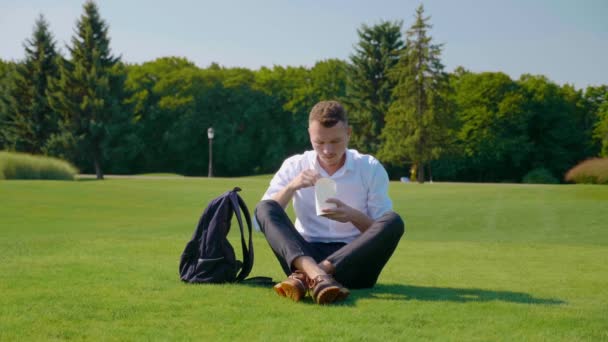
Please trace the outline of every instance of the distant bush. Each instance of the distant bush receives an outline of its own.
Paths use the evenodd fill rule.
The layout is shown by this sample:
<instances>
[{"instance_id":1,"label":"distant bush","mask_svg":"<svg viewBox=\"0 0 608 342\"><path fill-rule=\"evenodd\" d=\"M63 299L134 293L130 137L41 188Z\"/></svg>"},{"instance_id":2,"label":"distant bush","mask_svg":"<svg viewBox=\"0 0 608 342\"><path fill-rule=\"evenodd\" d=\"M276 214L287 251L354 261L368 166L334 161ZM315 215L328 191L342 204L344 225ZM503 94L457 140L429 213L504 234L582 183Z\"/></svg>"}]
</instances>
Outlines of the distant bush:
<instances>
[{"instance_id":1,"label":"distant bush","mask_svg":"<svg viewBox=\"0 0 608 342\"><path fill-rule=\"evenodd\" d=\"M76 168L67 162L59 159L43 156L39 156L22 153L4 152L0 152L0 179L42 179L65 180L73 180L78 171Z\"/></svg>"},{"instance_id":2,"label":"distant bush","mask_svg":"<svg viewBox=\"0 0 608 342\"><path fill-rule=\"evenodd\" d=\"M560 181L555 177L554 177L550 171L544 168L536 168L525 175L522 179L523 183L539 184L556 184Z\"/></svg>"},{"instance_id":3,"label":"distant bush","mask_svg":"<svg viewBox=\"0 0 608 342\"><path fill-rule=\"evenodd\" d=\"M608 158L594 158L582 162L577 165L568 171L565 176L565 180L569 182L588 184L608 184Z\"/></svg>"}]
</instances>

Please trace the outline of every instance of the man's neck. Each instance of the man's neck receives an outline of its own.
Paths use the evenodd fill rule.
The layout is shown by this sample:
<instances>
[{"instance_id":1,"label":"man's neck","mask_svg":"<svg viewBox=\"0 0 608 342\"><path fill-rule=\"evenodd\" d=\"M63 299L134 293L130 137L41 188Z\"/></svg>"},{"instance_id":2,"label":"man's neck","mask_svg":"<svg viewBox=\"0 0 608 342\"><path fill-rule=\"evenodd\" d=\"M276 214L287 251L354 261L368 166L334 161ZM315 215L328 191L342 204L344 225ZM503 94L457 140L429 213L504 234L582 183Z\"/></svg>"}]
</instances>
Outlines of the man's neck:
<instances>
[{"instance_id":1,"label":"man's neck","mask_svg":"<svg viewBox=\"0 0 608 342\"><path fill-rule=\"evenodd\" d=\"M346 158L346 154L345 152L339 164L333 165L324 165L324 164L317 156L317 161L321 167L321 168L327 172L329 176L331 176L337 172L342 166L344 166Z\"/></svg>"}]
</instances>

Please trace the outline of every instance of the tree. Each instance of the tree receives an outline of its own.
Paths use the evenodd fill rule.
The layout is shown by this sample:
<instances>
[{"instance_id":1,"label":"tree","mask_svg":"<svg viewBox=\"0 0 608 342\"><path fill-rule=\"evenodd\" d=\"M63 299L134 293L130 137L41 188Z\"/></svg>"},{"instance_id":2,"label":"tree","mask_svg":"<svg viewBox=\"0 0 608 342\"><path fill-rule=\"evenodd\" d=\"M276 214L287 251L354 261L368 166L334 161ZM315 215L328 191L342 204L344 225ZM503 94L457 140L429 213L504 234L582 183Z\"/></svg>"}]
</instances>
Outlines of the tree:
<instances>
[{"instance_id":1,"label":"tree","mask_svg":"<svg viewBox=\"0 0 608 342\"><path fill-rule=\"evenodd\" d=\"M577 114L579 100L574 96L569 95L572 87L568 86L561 87L542 76L522 75L518 83L522 88L524 93L526 109L529 113L527 136L533 147L527 161L527 168L531 171L535 169L544 168L550 171L555 178L562 179L566 171L587 157L585 153L588 138Z\"/></svg>"},{"instance_id":2,"label":"tree","mask_svg":"<svg viewBox=\"0 0 608 342\"><path fill-rule=\"evenodd\" d=\"M589 110L595 118L595 122L593 124L593 129L592 136L597 141L600 148L599 156L608 157L608 86L605 85L597 87L588 87L585 96L589 105Z\"/></svg>"},{"instance_id":3,"label":"tree","mask_svg":"<svg viewBox=\"0 0 608 342\"><path fill-rule=\"evenodd\" d=\"M592 118L587 120L587 127L590 127L592 137L597 146L600 156L604 157L608 157L608 85L601 85L603 86L592 87L588 87L585 92L585 97L588 108L587 114Z\"/></svg>"},{"instance_id":4,"label":"tree","mask_svg":"<svg viewBox=\"0 0 608 342\"><path fill-rule=\"evenodd\" d=\"M608 157L608 95L607 100L600 106L597 114L599 119L597 123L593 132L595 138L601 142L601 147L600 156L604 157Z\"/></svg>"},{"instance_id":5,"label":"tree","mask_svg":"<svg viewBox=\"0 0 608 342\"><path fill-rule=\"evenodd\" d=\"M600 143L593 136L593 132L594 126L598 120L597 111L587 97L582 89L577 89L572 85L566 84L560 87L560 94L566 104L568 112L575 118L575 125L572 130L581 137L582 148L579 152L581 158L585 158L598 155L600 148Z\"/></svg>"},{"instance_id":6,"label":"tree","mask_svg":"<svg viewBox=\"0 0 608 342\"><path fill-rule=\"evenodd\" d=\"M484 72L482 73L465 73L456 75L451 79L454 92L454 102L456 106L458 119L461 124L456 135L457 139L455 152L463 158L464 163L456 163L452 160L451 165L460 165L464 168L458 172L463 179L469 181L488 181L519 180L528 171L526 163L530 152L533 147L529 141L527 133L527 127L529 116L525 106L525 97L519 86L507 74L495 72Z\"/></svg>"},{"instance_id":7,"label":"tree","mask_svg":"<svg viewBox=\"0 0 608 342\"><path fill-rule=\"evenodd\" d=\"M198 68L191 62L183 58L165 57L138 65L128 65L128 76L125 86L131 95L127 101L131 107L134 117L135 126L133 130L140 142L136 145L137 149L133 164L130 169L137 172L176 172L177 163L171 163L180 156L169 154L169 140L171 136L168 132L181 115L195 111L193 107L193 96L198 91L193 91L192 75L198 72Z\"/></svg>"},{"instance_id":8,"label":"tree","mask_svg":"<svg viewBox=\"0 0 608 342\"><path fill-rule=\"evenodd\" d=\"M451 122L451 117L448 104L445 98L449 88L448 77L440 60L441 49L440 45L431 44L432 37L427 36L427 31L432 26L428 23L429 17L423 17L424 8L421 4L417 9L415 22L407 32L406 47L392 73L392 77L397 83L393 91L393 102L386 117L386 123L381 136L383 143L379 156L382 161L397 164L409 162L417 166L417 182L425 182L424 167L430 161L438 157L449 133Z\"/></svg>"},{"instance_id":9,"label":"tree","mask_svg":"<svg viewBox=\"0 0 608 342\"><path fill-rule=\"evenodd\" d=\"M136 125L135 131L141 148L137 154L136 169L140 172L162 171L193 175L206 174L208 169L208 150L207 129L212 125L216 133L213 143L213 173L221 176L237 176L274 171L287 154L286 149L294 135L291 126L291 115L283 109L283 103L277 100L277 93L263 91L257 83L257 73L244 68L225 68L215 64L205 69L200 69L190 62L182 58L168 57L142 64L129 66L127 87L132 94L128 101L134 110ZM284 88L277 84L277 89Z\"/></svg>"},{"instance_id":10,"label":"tree","mask_svg":"<svg viewBox=\"0 0 608 342\"><path fill-rule=\"evenodd\" d=\"M54 138L56 144L64 143L64 147L72 148L77 159L92 161L97 178L103 179L102 163L104 156L104 147L110 135L110 123L118 121L122 117L126 119L122 112L123 91L125 78L121 71L120 58L112 56L110 48L110 40L108 36L108 25L100 17L97 6L93 1L87 1L83 6L84 12L76 24L75 35L71 39L72 46L68 46L72 59L64 61L60 64L60 77L58 81L51 83L51 106L63 115L62 133Z\"/></svg>"},{"instance_id":11,"label":"tree","mask_svg":"<svg viewBox=\"0 0 608 342\"><path fill-rule=\"evenodd\" d=\"M300 152L309 145L308 135L306 130L308 115L311 109L310 102L314 101L311 97L312 81L309 70L303 67L291 67L274 66L272 70L263 66L256 74L255 89L261 91L272 98L273 106L272 115L274 119L272 122L273 130L264 134L274 135L277 142L268 147L268 156L274 160L274 172L286 156Z\"/></svg>"},{"instance_id":12,"label":"tree","mask_svg":"<svg viewBox=\"0 0 608 342\"><path fill-rule=\"evenodd\" d=\"M57 113L50 107L46 93L49 86L49 81L58 76L57 54L53 37L49 30L49 25L41 14L35 22L32 38L25 41L24 46L26 55L24 62L18 64L12 78L12 84L9 85L7 103L7 112L8 129L12 131L12 145L15 150L33 153L41 153L49 137L58 130L57 122L58 118Z\"/></svg>"},{"instance_id":13,"label":"tree","mask_svg":"<svg viewBox=\"0 0 608 342\"><path fill-rule=\"evenodd\" d=\"M16 66L15 63L10 62L6 62L0 59L0 150L13 149L11 145L14 141L12 124L9 120L9 115L8 96L10 87Z\"/></svg>"},{"instance_id":14,"label":"tree","mask_svg":"<svg viewBox=\"0 0 608 342\"><path fill-rule=\"evenodd\" d=\"M293 113L292 131L293 139L295 147L293 151L298 153L303 149L311 147L307 131L308 125L308 119L310 111L315 104L322 100L339 100L344 98L347 80L346 75L347 64L343 61L335 59L330 59L317 62L311 69L306 69L302 68L299 73L293 73L299 76L295 89L287 95L287 101L284 107L288 110Z\"/></svg>"},{"instance_id":15,"label":"tree","mask_svg":"<svg viewBox=\"0 0 608 342\"><path fill-rule=\"evenodd\" d=\"M360 40L355 48L355 53L350 57L351 63L348 69L348 87L345 102L349 112L349 120L355 132L349 144L363 152L375 154L379 150L381 132L385 124L385 116L391 104L391 95L396 81L388 76L390 71L397 63L404 46L401 32L402 22L393 22L384 21L371 27L364 24L357 32Z\"/></svg>"}]
</instances>

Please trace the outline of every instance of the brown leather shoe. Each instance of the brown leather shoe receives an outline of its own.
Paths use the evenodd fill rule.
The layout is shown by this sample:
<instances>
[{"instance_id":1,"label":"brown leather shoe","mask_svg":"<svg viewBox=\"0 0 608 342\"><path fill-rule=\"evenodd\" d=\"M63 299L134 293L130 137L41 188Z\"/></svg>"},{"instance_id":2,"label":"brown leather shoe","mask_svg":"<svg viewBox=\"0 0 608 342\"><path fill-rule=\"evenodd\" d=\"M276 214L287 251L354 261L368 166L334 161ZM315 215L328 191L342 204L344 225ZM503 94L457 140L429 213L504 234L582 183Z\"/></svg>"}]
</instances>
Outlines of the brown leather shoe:
<instances>
[{"instance_id":1,"label":"brown leather shoe","mask_svg":"<svg viewBox=\"0 0 608 342\"><path fill-rule=\"evenodd\" d=\"M308 280L307 276L301 271L296 271L290 275L287 279L275 285L274 289L277 294L281 296L288 297L294 301L298 301L303 298L306 294L308 288L307 284Z\"/></svg>"},{"instance_id":2,"label":"brown leather shoe","mask_svg":"<svg viewBox=\"0 0 608 342\"><path fill-rule=\"evenodd\" d=\"M340 301L345 299L350 295L350 291L339 283L330 275L321 275L309 281L309 288L311 292L313 298L316 303L321 304L328 304L336 301Z\"/></svg>"}]
</instances>

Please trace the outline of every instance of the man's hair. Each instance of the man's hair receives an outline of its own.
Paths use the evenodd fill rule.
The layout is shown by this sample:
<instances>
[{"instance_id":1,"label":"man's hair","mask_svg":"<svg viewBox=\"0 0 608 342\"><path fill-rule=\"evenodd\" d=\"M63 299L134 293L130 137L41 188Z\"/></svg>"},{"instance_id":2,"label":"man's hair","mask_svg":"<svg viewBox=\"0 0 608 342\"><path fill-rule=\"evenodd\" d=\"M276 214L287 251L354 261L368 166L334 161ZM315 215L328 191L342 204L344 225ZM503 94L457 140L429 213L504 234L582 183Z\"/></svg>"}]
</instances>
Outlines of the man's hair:
<instances>
[{"instance_id":1,"label":"man's hair","mask_svg":"<svg viewBox=\"0 0 608 342\"><path fill-rule=\"evenodd\" d=\"M316 104L312 109L309 116L309 124L313 121L317 121L321 123L324 127L332 127L341 121L346 125L348 125L347 113L343 106L337 101L321 101Z\"/></svg>"}]
</instances>

